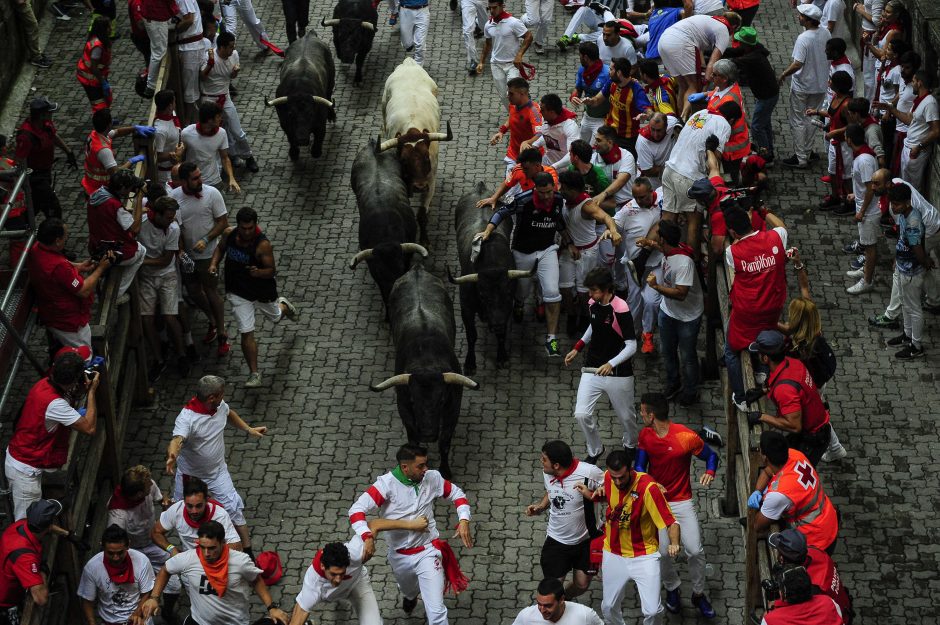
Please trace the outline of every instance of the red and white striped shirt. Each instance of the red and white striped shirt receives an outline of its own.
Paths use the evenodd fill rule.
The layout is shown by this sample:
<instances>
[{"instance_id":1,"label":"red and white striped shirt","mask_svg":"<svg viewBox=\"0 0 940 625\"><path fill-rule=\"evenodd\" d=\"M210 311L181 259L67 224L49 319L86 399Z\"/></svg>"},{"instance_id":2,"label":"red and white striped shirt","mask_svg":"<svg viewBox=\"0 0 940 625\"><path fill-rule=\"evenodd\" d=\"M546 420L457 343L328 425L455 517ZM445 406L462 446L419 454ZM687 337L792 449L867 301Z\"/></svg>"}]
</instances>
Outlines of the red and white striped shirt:
<instances>
[{"instance_id":1,"label":"red and white striped shirt","mask_svg":"<svg viewBox=\"0 0 940 625\"><path fill-rule=\"evenodd\" d=\"M414 486L409 486L400 481L390 472L380 476L357 500L351 507L348 513L353 530L364 540L372 536L368 527L366 515L377 511L382 518L397 520L412 519L423 516L429 520L428 528L422 532L407 530L390 530L383 533L390 550L407 549L426 545L440 536L434 517L434 500L440 497L447 498L455 504L459 520L470 520L471 514L469 503L463 490L446 479L436 470L428 470L421 482Z\"/></svg>"}]
</instances>

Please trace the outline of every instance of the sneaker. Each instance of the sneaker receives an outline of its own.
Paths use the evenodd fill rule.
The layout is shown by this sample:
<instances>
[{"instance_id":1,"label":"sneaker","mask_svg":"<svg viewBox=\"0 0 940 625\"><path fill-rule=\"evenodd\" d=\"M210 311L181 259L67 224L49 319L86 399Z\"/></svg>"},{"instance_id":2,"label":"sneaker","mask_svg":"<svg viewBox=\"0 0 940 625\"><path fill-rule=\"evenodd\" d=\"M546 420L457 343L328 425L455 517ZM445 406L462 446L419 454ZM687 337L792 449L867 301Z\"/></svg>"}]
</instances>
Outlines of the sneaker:
<instances>
[{"instance_id":1,"label":"sneaker","mask_svg":"<svg viewBox=\"0 0 940 625\"><path fill-rule=\"evenodd\" d=\"M912 344L906 346L894 354L897 359L905 360L921 358L925 356L924 348L916 347Z\"/></svg>"},{"instance_id":2,"label":"sneaker","mask_svg":"<svg viewBox=\"0 0 940 625\"><path fill-rule=\"evenodd\" d=\"M472 76L476 76L477 74L476 72L477 62L473 61L469 61L467 67L467 69L468 75Z\"/></svg>"},{"instance_id":3,"label":"sneaker","mask_svg":"<svg viewBox=\"0 0 940 625\"><path fill-rule=\"evenodd\" d=\"M781 161L781 163L786 166L793 168L804 169L808 166L808 162L801 162L795 154Z\"/></svg>"},{"instance_id":4,"label":"sneaker","mask_svg":"<svg viewBox=\"0 0 940 625\"><path fill-rule=\"evenodd\" d=\"M879 328L896 329L900 329L900 321L897 319L893 319L884 314L883 314L869 316L868 322L871 326Z\"/></svg>"},{"instance_id":5,"label":"sneaker","mask_svg":"<svg viewBox=\"0 0 940 625\"><path fill-rule=\"evenodd\" d=\"M298 315L296 307L285 297L278 297L277 302L279 305L283 305L284 309L283 313L289 320L294 321L298 321Z\"/></svg>"},{"instance_id":6,"label":"sneaker","mask_svg":"<svg viewBox=\"0 0 940 625\"><path fill-rule=\"evenodd\" d=\"M846 272L847 276L854 279L859 279L864 277L864 271L863 267L858 269L853 269Z\"/></svg>"},{"instance_id":7,"label":"sneaker","mask_svg":"<svg viewBox=\"0 0 940 625\"><path fill-rule=\"evenodd\" d=\"M147 87L143 92L142 97L145 99L149 100L153 98L155 94L155 90L151 87Z\"/></svg>"},{"instance_id":8,"label":"sneaker","mask_svg":"<svg viewBox=\"0 0 940 625\"><path fill-rule=\"evenodd\" d=\"M860 278L857 283L847 288L846 291L849 294L855 295L865 293L873 290L873 283L866 283L864 278Z\"/></svg>"},{"instance_id":9,"label":"sneaker","mask_svg":"<svg viewBox=\"0 0 940 625\"><path fill-rule=\"evenodd\" d=\"M209 344L216 340L218 333L216 328L213 324L208 327L207 334L203 337L202 342L205 344Z\"/></svg>"},{"instance_id":10,"label":"sneaker","mask_svg":"<svg viewBox=\"0 0 940 625\"><path fill-rule=\"evenodd\" d=\"M51 67L53 63L43 52L30 60L31 64L35 66L43 69L47 69Z\"/></svg>"},{"instance_id":11,"label":"sneaker","mask_svg":"<svg viewBox=\"0 0 940 625\"><path fill-rule=\"evenodd\" d=\"M732 402L739 411L744 412L748 412L748 406L745 397L740 397L735 393L733 391L731 398Z\"/></svg>"},{"instance_id":12,"label":"sneaker","mask_svg":"<svg viewBox=\"0 0 940 625\"><path fill-rule=\"evenodd\" d=\"M681 612L681 600L680 589L677 588L673 590L667 590L665 602L665 607L670 613L677 614Z\"/></svg>"},{"instance_id":13,"label":"sneaker","mask_svg":"<svg viewBox=\"0 0 940 625\"><path fill-rule=\"evenodd\" d=\"M816 161L820 159L820 155L816 152L815 151L811 151L809 157L809 161Z\"/></svg>"},{"instance_id":14,"label":"sneaker","mask_svg":"<svg viewBox=\"0 0 940 625\"><path fill-rule=\"evenodd\" d=\"M545 50L543 45L541 44L535 43L534 46L536 54L540 55L544 54Z\"/></svg>"},{"instance_id":15,"label":"sneaker","mask_svg":"<svg viewBox=\"0 0 940 625\"><path fill-rule=\"evenodd\" d=\"M667 400L671 400L677 397L680 393L682 388L681 383L678 383L674 385L665 389L663 393Z\"/></svg>"},{"instance_id":16,"label":"sneaker","mask_svg":"<svg viewBox=\"0 0 940 625\"><path fill-rule=\"evenodd\" d=\"M564 35L560 37L557 43L558 48L562 51L565 51L566 48L570 46L574 46L578 44L580 40L579 34L574 34L572 35Z\"/></svg>"},{"instance_id":17,"label":"sneaker","mask_svg":"<svg viewBox=\"0 0 940 625\"><path fill-rule=\"evenodd\" d=\"M249 156L249 157L245 159L245 167L249 172L253 173L257 173L260 169L255 158L253 156Z\"/></svg>"},{"instance_id":18,"label":"sneaker","mask_svg":"<svg viewBox=\"0 0 940 625\"><path fill-rule=\"evenodd\" d=\"M766 372L761 371L754 373L754 379L756 384L760 387L764 385L767 379L768 375Z\"/></svg>"},{"instance_id":19,"label":"sneaker","mask_svg":"<svg viewBox=\"0 0 940 625\"><path fill-rule=\"evenodd\" d=\"M58 3L53 2L48 5L48 9L50 13L54 15L57 20L66 21L70 21L71 18L63 7Z\"/></svg>"},{"instance_id":20,"label":"sneaker","mask_svg":"<svg viewBox=\"0 0 940 625\"><path fill-rule=\"evenodd\" d=\"M703 593L698 595L693 594L692 599L692 604L697 608L704 618L709 619L715 618L716 614L710 603Z\"/></svg>"},{"instance_id":21,"label":"sneaker","mask_svg":"<svg viewBox=\"0 0 940 625\"><path fill-rule=\"evenodd\" d=\"M905 346L910 344L911 339L902 333L890 339L885 339L885 345L888 347L896 347Z\"/></svg>"},{"instance_id":22,"label":"sneaker","mask_svg":"<svg viewBox=\"0 0 940 625\"><path fill-rule=\"evenodd\" d=\"M864 267L865 259L864 254L859 254L856 258L852 259L849 264L852 269L860 269Z\"/></svg>"},{"instance_id":23,"label":"sneaker","mask_svg":"<svg viewBox=\"0 0 940 625\"><path fill-rule=\"evenodd\" d=\"M856 211L854 202L844 202L840 205L834 207L832 211L834 216L854 216Z\"/></svg>"},{"instance_id":24,"label":"sneaker","mask_svg":"<svg viewBox=\"0 0 940 625\"><path fill-rule=\"evenodd\" d=\"M851 255L858 255L862 253L862 249L860 244L857 239L843 246L843 253Z\"/></svg>"},{"instance_id":25,"label":"sneaker","mask_svg":"<svg viewBox=\"0 0 940 625\"><path fill-rule=\"evenodd\" d=\"M245 388L257 388L261 386L262 381L262 377L260 372L251 372L245 384Z\"/></svg>"},{"instance_id":26,"label":"sneaker","mask_svg":"<svg viewBox=\"0 0 940 625\"><path fill-rule=\"evenodd\" d=\"M218 344L217 351L217 356L220 358L226 356L230 352L231 346L226 337L225 341Z\"/></svg>"},{"instance_id":27,"label":"sneaker","mask_svg":"<svg viewBox=\"0 0 940 625\"><path fill-rule=\"evenodd\" d=\"M723 440L719 432L707 426L703 426L699 431L699 434L704 441L709 444L718 447L723 447Z\"/></svg>"},{"instance_id":28,"label":"sneaker","mask_svg":"<svg viewBox=\"0 0 940 625\"><path fill-rule=\"evenodd\" d=\"M821 456L821 460L825 462L833 462L841 459L847 456L847 450L840 444L837 450L835 451L828 450Z\"/></svg>"},{"instance_id":29,"label":"sneaker","mask_svg":"<svg viewBox=\"0 0 940 625\"><path fill-rule=\"evenodd\" d=\"M524 320L524 309L523 305L517 304L513 308L513 318L515 322L520 323Z\"/></svg>"},{"instance_id":30,"label":"sneaker","mask_svg":"<svg viewBox=\"0 0 940 625\"><path fill-rule=\"evenodd\" d=\"M189 358L186 356L180 356L177 361L177 371L181 378L185 378L188 377L191 371L191 366Z\"/></svg>"},{"instance_id":31,"label":"sneaker","mask_svg":"<svg viewBox=\"0 0 940 625\"><path fill-rule=\"evenodd\" d=\"M236 156L231 156L230 161L233 168L238 169L245 167L245 160L240 157Z\"/></svg>"},{"instance_id":32,"label":"sneaker","mask_svg":"<svg viewBox=\"0 0 940 625\"><path fill-rule=\"evenodd\" d=\"M589 455L585 458L585 462L596 466L598 461L604 456L605 448L602 444L602 449L598 454L594 455Z\"/></svg>"},{"instance_id":33,"label":"sneaker","mask_svg":"<svg viewBox=\"0 0 940 625\"><path fill-rule=\"evenodd\" d=\"M546 339L545 347L548 357L560 357L559 342L557 338Z\"/></svg>"},{"instance_id":34,"label":"sneaker","mask_svg":"<svg viewBox=\"0 0 940 625\"><path fill-rule=\"evenodd\" d=\"M655 352L655 347L653 341L653 334L650 332L642 332L642 343L641 352L645 354L651 354Z\"/></svg>"}]
</instances>

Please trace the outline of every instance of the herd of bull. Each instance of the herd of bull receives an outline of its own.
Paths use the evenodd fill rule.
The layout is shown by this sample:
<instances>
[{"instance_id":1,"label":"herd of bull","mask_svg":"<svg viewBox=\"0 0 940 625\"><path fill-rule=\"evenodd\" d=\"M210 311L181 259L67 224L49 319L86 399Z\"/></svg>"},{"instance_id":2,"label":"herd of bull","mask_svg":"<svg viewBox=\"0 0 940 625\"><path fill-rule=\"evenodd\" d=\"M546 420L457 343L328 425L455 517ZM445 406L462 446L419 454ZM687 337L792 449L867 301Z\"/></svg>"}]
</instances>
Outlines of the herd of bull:
<instances>
[{"instance_id":1,"label":"herd of bull","mask_svg":"<svg viewBox=\"0 0 940 625\"><path fill-rule=\"evenodd\" d=\"M482 184L459 200L456 207L456 235L461 275L449 280L459 285L462 317L467 339L467 352L462 368L455 350L456 327L453 302L443 282L425 269L422 261L428 257L427 217L434 192L439 142L453 139L449 122L445 133L440 131L440 109L437 85L422 67L407 57L386 80L382 99L383 135L362 149L352 165L351 184L359 207L359 251L350 262L351 269L365 262L382 296L396 350L395 375L370 387L374 392L395 388L400 415L410 442L438 442L441 473L450 477L449 450L459 415L463 388L476 390L480 386L467 376L476 374L476 317L487 323L497 339L496 365L503 368L509 360L506 341L513 308L515 280L531 274L516 270L510 246L510 225L506 221L484 242L474 236L485 229L491 214L489 208L477 208L477 201L484 193ZM300 146L311 145L311 157L320 157L327 123L335 120L335 67L330 48L311 30L288 47L274 98L264 102L275 108L289 145L289 159L298 160ZM321 21L322 26L332 28L337 57L344 63L356 62L356 82L361 82L363 62L372 45L378 16L371 0L339 0L331 19ZM414 193L423 196L416 216L409 200Z\"/></svg>"}]
</instances>

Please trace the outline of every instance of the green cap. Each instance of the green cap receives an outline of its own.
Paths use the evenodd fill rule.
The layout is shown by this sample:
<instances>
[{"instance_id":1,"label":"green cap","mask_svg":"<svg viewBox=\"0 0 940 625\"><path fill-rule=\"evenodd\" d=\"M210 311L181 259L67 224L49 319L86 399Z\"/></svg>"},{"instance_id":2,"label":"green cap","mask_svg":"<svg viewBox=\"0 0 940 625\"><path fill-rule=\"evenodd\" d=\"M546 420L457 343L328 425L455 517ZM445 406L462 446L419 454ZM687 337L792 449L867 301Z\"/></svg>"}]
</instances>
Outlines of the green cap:
<instances>
[{"instance_id":1,"label":"green cap","mask_svg":"<svg viewBox=\"0 0 940 625\"><path fill-rule=\"evenodd\" d=\"M734 35L734 39L742 43L750 45L756 45L758 42L757 32L755 28L750 26L746 26L740 28Z\"/></svg>"}]
</instances>

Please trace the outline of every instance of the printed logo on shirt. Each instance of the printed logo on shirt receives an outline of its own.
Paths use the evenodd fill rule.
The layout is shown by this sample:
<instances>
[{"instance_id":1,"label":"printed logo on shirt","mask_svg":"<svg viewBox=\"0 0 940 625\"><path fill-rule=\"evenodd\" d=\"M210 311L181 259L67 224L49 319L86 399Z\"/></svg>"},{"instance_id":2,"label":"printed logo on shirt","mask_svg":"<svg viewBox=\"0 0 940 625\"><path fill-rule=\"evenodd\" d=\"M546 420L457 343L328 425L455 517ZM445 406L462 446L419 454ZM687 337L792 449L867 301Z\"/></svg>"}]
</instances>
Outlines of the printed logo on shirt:
<instances>
[{"instance_id":1,"label":"printed logo on shirt","mask_svg":"<svg viewBox=\"0 0 940 625\"><path fill-rule=\"evenodd\" d=\"M31 572L34 574L38 574L39 571L38 566L35 562L30 565Z\"/></svg>"},{"instance_id":2,"label":"printed logo on shirt","mask_svg":"<svg viewBox=\"0 0 940 625\"><path fill-rule=\"evenodd\" d=\"M76 278L75 280L74 278L71 284L72 287L78 287L79 285L79 280Z\"/></svg>"},{"instance_id":3,"label":"printed logo on shirt","mask_svg":"<svg viewBox=\"0 0 940 625\"><path fill-rule=\"evenodd\" d=\"M551 501L553 510L562 510L565 506L567 498L561 495L559 495L552 498Z\"/></svg>"},{"instance_id":4,"label":"printed logo on shirt","mask_svg":"<svg viewBox=\"0 0 940 625\"><path fill-rule=\"evenodd\" d=\"M214 589L209 582L208 578L204 575L201 575L199 583L199 595L207 595L218 596L217 592Z\"/></svg>"}]
</instances>

